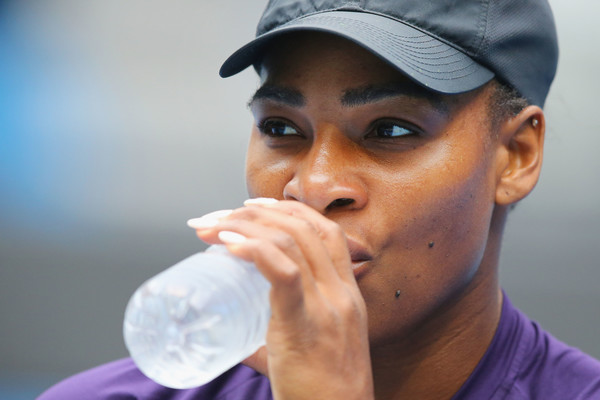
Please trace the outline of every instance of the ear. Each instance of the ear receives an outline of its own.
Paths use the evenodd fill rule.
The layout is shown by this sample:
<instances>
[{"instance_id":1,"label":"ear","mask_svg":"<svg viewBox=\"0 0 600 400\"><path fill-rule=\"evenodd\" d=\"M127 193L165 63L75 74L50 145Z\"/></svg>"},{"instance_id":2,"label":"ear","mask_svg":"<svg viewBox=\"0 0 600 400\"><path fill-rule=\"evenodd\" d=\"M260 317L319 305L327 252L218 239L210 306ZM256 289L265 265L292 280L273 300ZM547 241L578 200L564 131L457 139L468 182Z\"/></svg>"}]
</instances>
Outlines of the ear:
<instances>
[{"instance_id":1,"label":"ear","mask_svg":"<svg viewBox=\"0 0 600 400\"><path fill-rule=\"evenodd\" d=\"M514 204L528 195L536 185L540 174L542 162L545 131L545 120L543 110L537 106L528 106L516 116L505 121L500 127L498 140L497 175L496 204L503 205Z\"/></svg>"}]
</instances>

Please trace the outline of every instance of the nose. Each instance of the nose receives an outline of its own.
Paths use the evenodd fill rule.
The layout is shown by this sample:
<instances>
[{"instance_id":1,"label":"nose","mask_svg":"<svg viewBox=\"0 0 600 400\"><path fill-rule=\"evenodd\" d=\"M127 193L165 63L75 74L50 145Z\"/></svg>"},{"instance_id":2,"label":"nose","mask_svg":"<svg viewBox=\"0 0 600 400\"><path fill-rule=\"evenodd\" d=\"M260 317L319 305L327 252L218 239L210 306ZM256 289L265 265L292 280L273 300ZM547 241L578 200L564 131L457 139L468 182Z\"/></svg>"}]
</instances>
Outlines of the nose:
<instances>
[{"instance_id":1,"label":"nose","mask_svg":"<svg viewBox=\"0 0 600 400\"><path fill-rule=\"evenodd\" d=\"M367 190L361 175L357 145L343 135L328 135L322 134L315 138L309 149L298 155L298 160L295 164L293 175L284 188L284 198L290 200L296 200L304 203L324 214L339 210L354 210L363 208L367 202Z\"/></svg>"}]
</instances>

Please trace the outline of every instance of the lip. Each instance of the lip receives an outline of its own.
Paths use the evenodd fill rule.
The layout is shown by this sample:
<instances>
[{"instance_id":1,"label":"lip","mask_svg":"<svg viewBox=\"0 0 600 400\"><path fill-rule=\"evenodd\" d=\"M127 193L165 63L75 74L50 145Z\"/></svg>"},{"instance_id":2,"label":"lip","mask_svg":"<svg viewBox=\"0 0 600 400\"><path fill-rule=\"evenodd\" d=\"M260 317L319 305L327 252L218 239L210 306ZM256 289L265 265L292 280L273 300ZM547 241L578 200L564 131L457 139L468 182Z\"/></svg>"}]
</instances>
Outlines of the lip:
<instances>
[{"instance_id":1,"label":"lip","mask_svg":"<svg viewBox=\"0 0 600 400\"><path fill-rule=\"evenodd\" d=\"M351 258L352 266L355 277L357 278L365 273L369 263L373 258L373 257L363 244L358 241L350 237L347 237L347 243Z\"/></svg>"}]
</instances>

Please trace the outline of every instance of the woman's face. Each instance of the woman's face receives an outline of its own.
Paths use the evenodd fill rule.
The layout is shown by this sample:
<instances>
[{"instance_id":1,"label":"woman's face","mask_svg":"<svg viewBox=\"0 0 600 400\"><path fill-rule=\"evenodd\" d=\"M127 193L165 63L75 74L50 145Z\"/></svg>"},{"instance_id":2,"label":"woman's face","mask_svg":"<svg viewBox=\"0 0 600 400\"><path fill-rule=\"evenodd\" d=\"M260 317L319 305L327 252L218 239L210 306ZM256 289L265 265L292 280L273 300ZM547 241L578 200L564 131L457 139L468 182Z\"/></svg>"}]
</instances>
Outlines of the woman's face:
<instances>
[{"instance_id":1,"label":"woman's face","mask_svg":"<svg viewBox=\"0 0 600 400\"><path fill-rule=\"evenodd\" d=\"M487 118L487 88L465 95L445 96L434 94L416 85L372 54L345 40L321 34L305 35L288 39L270 52L263 65L261 87L250 102L256 123L252 131L247 157L247 185L251 197L270 197L304 202L340 225L349 239L366 249L370 260L355 264L355 275L368 309L371 343L383 343L415 330L458 298L495 278L495 265L487 261L497 175L495 164L495 142Z\"/></svg>"}]
</instances>

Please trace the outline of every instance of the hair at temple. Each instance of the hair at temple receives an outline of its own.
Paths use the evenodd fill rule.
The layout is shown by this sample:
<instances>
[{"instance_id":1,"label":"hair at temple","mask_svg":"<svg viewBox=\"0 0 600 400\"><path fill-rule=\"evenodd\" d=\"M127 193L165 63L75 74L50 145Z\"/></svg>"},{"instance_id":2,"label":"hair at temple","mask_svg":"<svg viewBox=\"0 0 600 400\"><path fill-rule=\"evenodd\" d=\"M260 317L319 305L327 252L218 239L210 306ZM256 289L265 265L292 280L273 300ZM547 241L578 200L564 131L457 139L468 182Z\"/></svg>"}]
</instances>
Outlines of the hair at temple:
<instances>
[{"instance_id":1,"label":"hair at temple","mask_svg":"<svg viewBox=\"0 0 600 400\"><path fill-rule=\"evenodd\" d=\"M529 102L516 90L507 85L502 83L497 80L493 80L490 85L493 85L493 90L489 100L489 109L492 129L494 132L501 122L507 119L515 116L522 110L529 105Z\"/></svg>"}]
</instances>

